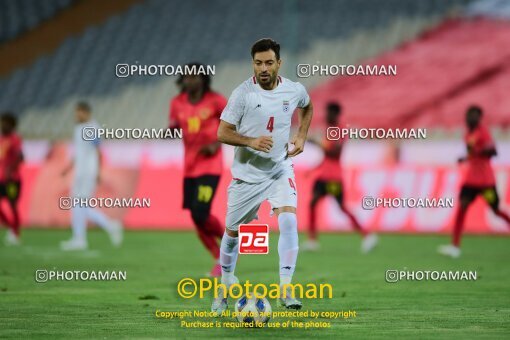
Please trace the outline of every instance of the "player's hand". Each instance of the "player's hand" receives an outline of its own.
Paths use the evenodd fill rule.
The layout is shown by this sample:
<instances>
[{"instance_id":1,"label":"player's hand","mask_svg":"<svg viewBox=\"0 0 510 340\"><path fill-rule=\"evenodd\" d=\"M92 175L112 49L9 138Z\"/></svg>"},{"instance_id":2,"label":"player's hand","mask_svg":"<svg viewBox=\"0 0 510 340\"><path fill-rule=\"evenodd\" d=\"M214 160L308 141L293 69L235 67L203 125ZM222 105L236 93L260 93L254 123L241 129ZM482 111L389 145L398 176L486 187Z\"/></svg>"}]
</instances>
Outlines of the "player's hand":
<instances>
[{"instance_id":1,"label":"player's hand","mask_svg":"<svg viewBox=\"0 0 510 340\"><path fill-rule=\"evenodd\" d=\"M273 145L273 143L272 136L260 136L260 137L253 139L248 146L255 150L264 152L269 153Z\"/></svg>"},{"instance_id":2,"label":"player's hand","mask_svg":"<svg viewBox=\"0 0 510 340\"><path fill-rule=\"evenodd\" d=\"M199 153L206 156L213 156L217 151L220 145L218 144L220 143L214 143L206 145L205 145L200 148Z\"/></svg>"},{"instance_id":3,"label":"player's hand","mask_svg":"<svg viewBox=\"0 0 510 340\"><path fill-rule=\"evenodd\" d=\"M305 145L306 138L300 137L298 135L294 135L289 143L294 145L294 147L293 149L288 151L287 154L289 157L293 157L303 152L304 148L304 143Z\"/></svg>"}]
</instances>

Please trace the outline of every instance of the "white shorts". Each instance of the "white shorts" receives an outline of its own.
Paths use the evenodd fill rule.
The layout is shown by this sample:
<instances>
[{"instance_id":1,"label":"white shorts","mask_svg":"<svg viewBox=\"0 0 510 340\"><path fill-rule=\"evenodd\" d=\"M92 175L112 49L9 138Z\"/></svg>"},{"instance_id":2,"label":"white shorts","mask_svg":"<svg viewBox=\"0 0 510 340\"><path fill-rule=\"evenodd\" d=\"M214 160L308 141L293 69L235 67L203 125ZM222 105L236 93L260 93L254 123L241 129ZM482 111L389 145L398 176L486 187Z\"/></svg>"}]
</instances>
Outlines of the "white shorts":
<instances>
[{"instance_id":1,"label":"white shorts","mask_svg":"<svg viewBox=\"0 0 510 340\"><path fill-rule=\"evenodd\" d=\"M288 206L297 208L297 189L293 170L290 169L281 173L266 181L259 183L248 183L241 180L233 179L228 188L228 202L226 220L226 227L230 230L237 231L240 224L250 223L253 219L258 219L258 210L263 201L268 200L272 209Z\"/></svg>"},{"instance_id":2,"label":"white shorts","mask_svg":"<svg viewBox=\"0 0 510 340\"><path fill-rule=\"evenodd\" d=\"M94 193L96 189L97 181L96 176L92 176L80 176L75 178L73 182L71 193L72 197L87 198L91 198Z\"/></svg>"}]
</instances>

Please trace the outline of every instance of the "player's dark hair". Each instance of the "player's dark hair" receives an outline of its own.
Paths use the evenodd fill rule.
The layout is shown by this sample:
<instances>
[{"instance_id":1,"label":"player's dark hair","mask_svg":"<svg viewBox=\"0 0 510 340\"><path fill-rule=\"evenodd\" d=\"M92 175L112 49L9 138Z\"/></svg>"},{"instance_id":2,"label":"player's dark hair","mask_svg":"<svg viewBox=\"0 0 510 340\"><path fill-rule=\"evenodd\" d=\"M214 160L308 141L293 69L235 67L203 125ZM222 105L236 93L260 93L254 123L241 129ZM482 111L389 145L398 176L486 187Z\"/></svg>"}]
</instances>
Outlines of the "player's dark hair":
<instances>
[{"instance_id":1,"label":"player's dark hair","mask_svg":"<svg viewBox=\"0 0 510 340\"><path fill-rule=\"evenodd\" d=\"M80 110L91 113L90 112L92 111L90 104L84 101L81 101L76 104L76 109L79 110Z\"/></svg>"},{"instance_id":2,"label":"player's dark hair","mask_svg":"<svg viewBox=\"0 0 510 340\"><path fill-rule=\"evenodd\" d=\"M255 54L259 52L263 52L271 50L273 50L275 54L277 60L280 60L280 46L277 42L270 38L264 38L259 40L254 43L251 49L251 55L253 60Z\"/></svg>"},{"instance_id":3,"label":"player's dark hair","mask_svg":"<svg viewBox=\"0 0 510 340\"><path fill-rule=\"evenodd\" d=\"M17 125L17 119L15 115L11 112L8 111L1 114L0 119L1 122L6 123L12 127L13 128L15 128Z\"/></svg>"},{"instance_id":4,"label":"player's dark hair","mask_svg":"<svg viewBox=\"0 0 510 340\"><path fill-rule=\"evenodd\" d=\"M336 102L329 102L327 105L327 111L330 112L328 111L335 112L337 115L342 113L342 108L340 104Z\"/></svg>"},{"instance_id":5,"label":"player's dark hair","mask_svg":"<svg viewBox=\"0 0 510 340\"><path fill-rule=\"evenodd\" d=\"M477 105L472 105L468 108L467 112L473 112L477 114L480 118L483 114L483 112L482 108Z\"/></svg>"},{"instance_id":6,"label":"player's dark hair","mask_svg":"<svg viewBox=\"0 0 510 340\"><path fill-rule=\"evenodd\" d=\"M202 71L200 75L203 81L203 92L205 93L209 91L210 91L211 83L211 78L208 74L204 74ZM183 84L184 77L186 77L186 75L181 74L176 81L177 86L178 86L180 91L178 92L182 92L184 91ZM197 70L198 69L201 68L205 68L205 65L199 62L192 62L185 65L190 68L191 67L195 66Z\"/></svg>"}]
</instances>

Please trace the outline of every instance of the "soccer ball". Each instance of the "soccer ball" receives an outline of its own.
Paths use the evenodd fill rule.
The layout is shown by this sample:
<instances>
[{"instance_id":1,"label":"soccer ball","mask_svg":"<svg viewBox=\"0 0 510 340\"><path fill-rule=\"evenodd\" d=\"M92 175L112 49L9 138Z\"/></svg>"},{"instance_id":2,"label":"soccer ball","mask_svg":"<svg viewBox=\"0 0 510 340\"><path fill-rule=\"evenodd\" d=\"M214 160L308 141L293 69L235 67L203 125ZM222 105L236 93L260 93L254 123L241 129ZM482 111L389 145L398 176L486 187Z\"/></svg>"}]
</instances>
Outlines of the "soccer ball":
<instances>
[{"instance_id":1,"label":"soccer ball","mask_svg":"<svg viewBox=\"0 0 510 340\"><path fill-rule=\"evenodd\" d=\"M239 321L245 323L253 323L256 327L256 325L261 323L265 324L269 321L272 310L271 306L269 302L266 298L259 298L252 296L251 298L247 298L245 295L238 299L235 305L236 316Z\"/></svg>"}]
</instances>

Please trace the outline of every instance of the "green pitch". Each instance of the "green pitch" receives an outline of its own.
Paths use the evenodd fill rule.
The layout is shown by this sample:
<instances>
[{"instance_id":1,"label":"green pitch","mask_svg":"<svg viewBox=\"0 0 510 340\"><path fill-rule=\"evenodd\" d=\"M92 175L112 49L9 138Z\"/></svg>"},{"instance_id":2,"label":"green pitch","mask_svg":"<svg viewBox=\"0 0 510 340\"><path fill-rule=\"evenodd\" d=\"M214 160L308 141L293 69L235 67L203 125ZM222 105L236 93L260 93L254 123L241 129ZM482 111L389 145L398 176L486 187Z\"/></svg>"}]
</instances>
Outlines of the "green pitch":
<instances>
[{"instance_id":1,"label":"green pitch","mask_svg":"<svg viewBox=\"0 0 510 340\"><path fill-rule=\"evenodd\" d=\"M58 242L71 236L69 231L45 230L26 230L23 234L23 246L14 249L0 245L0 338L200 338L279 338L318 337L363 339L396 337L401 338L510 338L510 239L506 237L465 237L462 258L454 260L435 254L436 246L447 242L447 237L425 236L381 236L378 248L368 256L359 253L359 237L355 235L329 234L321 236L322 248L318 253L300 253L294 282L330 283L334 289L333 299L303 300L303 310L328 311L357 311L357 318L317 321L331 321L331 327L311 330L295 329L182 329L179 320L155 318L155 311L209 310L211 299L185 299L178 297L176 290L177 282L184 277L199 278L212 267L212 261L193 232L127 232L124 245L121 249L112 249L104 233L95 230L89 233L90 250L84 252L64 253L58 250ZM278 281L277 234L271 234L270 255L242 255L238 263L237 274L240 279L269 284ZM478 281L412 281L393 283L384 282L387 269L428 270L477 270ZM36 283L33 275L37 269L58 270L127 271L127 281L56 281ZM274 310L279 310L275 301L270 301Z\"/></svg>"}]
</instances>

